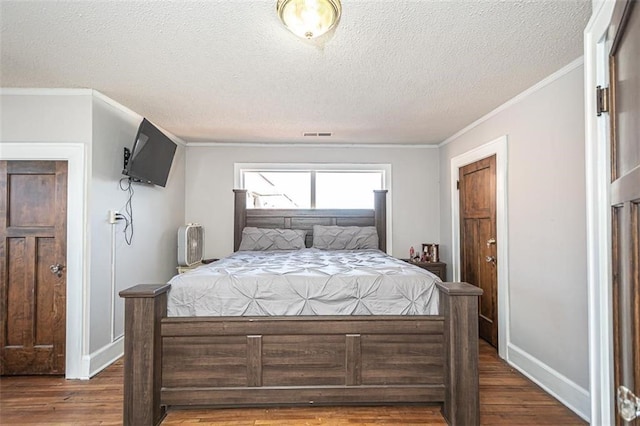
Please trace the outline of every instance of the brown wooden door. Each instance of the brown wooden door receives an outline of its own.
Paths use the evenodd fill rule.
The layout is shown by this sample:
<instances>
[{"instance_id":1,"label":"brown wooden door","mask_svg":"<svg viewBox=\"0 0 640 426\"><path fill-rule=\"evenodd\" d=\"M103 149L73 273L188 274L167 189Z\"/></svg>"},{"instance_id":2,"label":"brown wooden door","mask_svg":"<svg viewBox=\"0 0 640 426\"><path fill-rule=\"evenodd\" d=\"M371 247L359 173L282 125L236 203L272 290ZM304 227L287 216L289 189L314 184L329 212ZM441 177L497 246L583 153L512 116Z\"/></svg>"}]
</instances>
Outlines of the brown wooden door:
<instances>
[{"instance_id":1,"label":"brown wooden door","mask_svg":"<svg viewBox=\"0 0 640 426\"><path fill-rule=\"evenodd\" d=\"M640 7L636 1L620 2L616 7L610 31L613 42L610 54L611 134L611 182L612 244L612 283L614 327L614 359L615 387L618 392L624 387L640 396L640 203ZM639 418L626 424L621 418L619 405L616 418L618 424L640 425ZM630 394L622 392L619 397Z\"/></svg>"},{"instance_id":2,"label":"brown wooden door","mask_svg":"<svg viewBox=\"0 0 640 426\"><path fill-rule=\"evenodd\" d=\"M493 346L498 347L497 274L496 209L496 155L489 157L463 167L459 171L461 274L461 280L481 288L484 292L480 298L479 315L479 335Z\"/></svg>"},{"instance_id":3,"label":"brown wooden door","mask_svg":"<svg viewBox=\"0 0 640 426\"><path fill-rule=\"evenodd\" d=\"M0 161L0 260L0 276L2 280L0 286L0 374L7 375L36 374L64 374L65 368L66 290L66 274L63 268L66 263L66 235L67 163L63 161ZM52 272L54 265L60 265L61 272Z\"/></svg>"}]
</instances>

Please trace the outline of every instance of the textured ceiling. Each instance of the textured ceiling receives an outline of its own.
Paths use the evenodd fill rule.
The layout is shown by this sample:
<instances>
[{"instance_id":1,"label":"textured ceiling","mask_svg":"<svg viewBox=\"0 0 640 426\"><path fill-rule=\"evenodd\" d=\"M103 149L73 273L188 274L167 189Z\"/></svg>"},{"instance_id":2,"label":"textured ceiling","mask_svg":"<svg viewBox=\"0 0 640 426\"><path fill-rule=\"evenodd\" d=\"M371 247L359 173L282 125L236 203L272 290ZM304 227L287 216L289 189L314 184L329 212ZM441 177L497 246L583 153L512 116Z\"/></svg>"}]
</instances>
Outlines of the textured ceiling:
<instances>
[{"instance_id":1,"label":"textured ceiling","mask_svg":"<svg viewBox=\"0 0 640 426\"><path fill-rule=\"evenodd\" d=\"M297 38L281 25L275 11L276 0L172 1L0 1L0 83L1 87L93 88L137 112L186 141L245 142L373 143L436 144L582 55L582 33L591 12L591 0L473 1L400 0L390 1L343 0L343 17L335 30L312 41ZM334 132L332 137L302 137L303 132Z\"/></svg>"}]
</instances>

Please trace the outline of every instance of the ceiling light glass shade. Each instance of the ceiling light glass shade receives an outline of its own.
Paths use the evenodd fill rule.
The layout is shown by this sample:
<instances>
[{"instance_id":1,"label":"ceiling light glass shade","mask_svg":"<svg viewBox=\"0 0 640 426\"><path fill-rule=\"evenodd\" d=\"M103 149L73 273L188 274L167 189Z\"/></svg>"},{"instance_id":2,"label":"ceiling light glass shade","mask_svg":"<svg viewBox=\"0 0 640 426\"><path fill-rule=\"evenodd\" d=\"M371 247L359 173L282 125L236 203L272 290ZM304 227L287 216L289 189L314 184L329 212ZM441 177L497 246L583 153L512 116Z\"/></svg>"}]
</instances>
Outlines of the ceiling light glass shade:
<instances>
[{"instance_id":1,"label":"ceiling light glass shade","mask_svg":"<svg viewBox=\"0 0 640 426\"><path fill-rule=\"evenodd\" d=\"M280 18L287 28L295 34L301 37L310 39L317 37L325 33L335 26L339 20L341 13L341 5L340 0L278 0L277 5L277 11Z\"/></svg>"}]
</instances>

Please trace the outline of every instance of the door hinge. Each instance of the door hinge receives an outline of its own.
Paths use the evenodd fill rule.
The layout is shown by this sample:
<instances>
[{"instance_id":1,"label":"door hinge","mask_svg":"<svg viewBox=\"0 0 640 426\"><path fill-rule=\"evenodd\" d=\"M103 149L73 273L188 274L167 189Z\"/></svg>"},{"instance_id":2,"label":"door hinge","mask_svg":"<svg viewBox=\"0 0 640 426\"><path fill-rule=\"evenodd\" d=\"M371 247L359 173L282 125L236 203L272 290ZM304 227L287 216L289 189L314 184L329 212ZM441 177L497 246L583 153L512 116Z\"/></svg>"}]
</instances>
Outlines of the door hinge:
<instances>
[{"instance_id":1,"label":"door hinge","mask_svg":"<svg viewBox=\"0 0 640 426\"><path fill-rule=\"evenodd\" d=\"M459 179L456 183L456 189L459 190L460 188L460 183Z\"/></svg>"},{"instance_id":2,"label":"door hinge","mask_svg":"<svg viewBox=\"0 0 640 426\"><path fill-rule=\"evenodd\" d=\"M640 398L634 395L632 391L624 386L620 386L617 391L617 400L618 412L621 418L623 418L626 422L630 422L636 418L640 417Z\"/></svg>"},{"instance_id":3,"label":"door hinge","mask_svg":"<svg viewBox=\"0 0 640 426\"><path fill-rule=\"evenodd\" d=\"M597 86L596 89L597 112L597 116L601 116L603 112L610 112L610 105L609 88L605 87Z\"/></svg>"}]
</instances>

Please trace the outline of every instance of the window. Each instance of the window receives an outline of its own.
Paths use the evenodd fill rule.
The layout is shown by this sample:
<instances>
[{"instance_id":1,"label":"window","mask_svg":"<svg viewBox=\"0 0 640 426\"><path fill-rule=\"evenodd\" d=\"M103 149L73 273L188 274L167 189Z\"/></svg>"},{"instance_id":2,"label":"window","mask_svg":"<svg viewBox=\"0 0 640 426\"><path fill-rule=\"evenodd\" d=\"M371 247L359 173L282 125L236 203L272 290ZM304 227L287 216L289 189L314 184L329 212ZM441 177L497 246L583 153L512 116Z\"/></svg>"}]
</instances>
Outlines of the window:
<instances>
[{"instance_id":1,"label":"window","mask_svg":"<svg viewBox=\"0 0 640 426\"><path fill-rule=\"evenodd\" d=\"M250 201L247 205L256 208L311 208L311 173L303 171L244 171L243 176L244 184L243 188L247 190L248 197Z\"/></svg>"},{"instance_id":2,"label":"window","mask_svg":"<svg viewBox=\"0 0 640 426\"><path fill-rule=\"evenodd\" d=\"M315 208L374 208L373 190L383 189L384 179L383 172L379 171L317 171L315 185L316 193Z\"/></svg>"},{"instance_id":3,"label":"window","mask_svg":"<svg viewBox=\"0 0 640 426\"><path fill-rule=\"evenodd\" d=\"M339 208L368 209L374 207L373 190L386 188L390 165L310 165L288 164L273 165L269 164L236 164L236 178L241 188L247 189L248 205L257 208L320 208L324 209Z\"/></svg>"}]
</instances>

